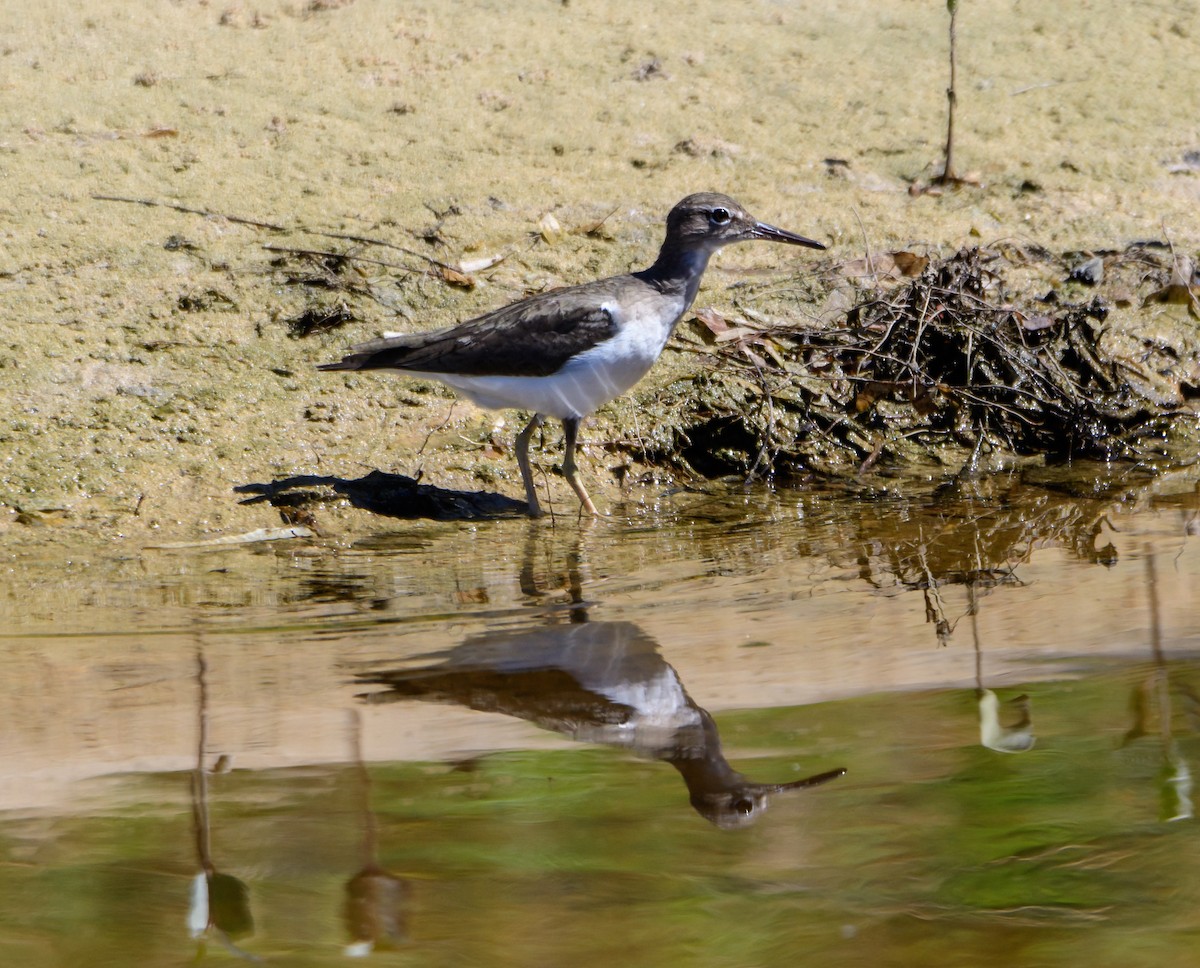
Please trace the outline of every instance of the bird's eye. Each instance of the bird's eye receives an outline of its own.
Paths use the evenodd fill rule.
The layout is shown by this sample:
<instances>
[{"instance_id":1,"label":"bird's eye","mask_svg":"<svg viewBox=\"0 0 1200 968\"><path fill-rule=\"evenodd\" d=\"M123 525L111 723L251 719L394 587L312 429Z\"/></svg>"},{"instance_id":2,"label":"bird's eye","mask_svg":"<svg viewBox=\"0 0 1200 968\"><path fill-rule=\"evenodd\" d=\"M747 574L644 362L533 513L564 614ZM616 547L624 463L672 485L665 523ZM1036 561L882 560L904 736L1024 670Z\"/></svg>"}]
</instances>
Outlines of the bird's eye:
<instances>
[{"instance_id":1,"label":"bird's eye","mask_svg":"<svg viewBox=\"0 0 1200 968\"><path fill-rule=\"evenodd\" d=\"M731 215L727 209L718 207L713 209L710 213L710 220L713 224L722 225L729 223L731 220Z\"/></svg>"}]
</instances>

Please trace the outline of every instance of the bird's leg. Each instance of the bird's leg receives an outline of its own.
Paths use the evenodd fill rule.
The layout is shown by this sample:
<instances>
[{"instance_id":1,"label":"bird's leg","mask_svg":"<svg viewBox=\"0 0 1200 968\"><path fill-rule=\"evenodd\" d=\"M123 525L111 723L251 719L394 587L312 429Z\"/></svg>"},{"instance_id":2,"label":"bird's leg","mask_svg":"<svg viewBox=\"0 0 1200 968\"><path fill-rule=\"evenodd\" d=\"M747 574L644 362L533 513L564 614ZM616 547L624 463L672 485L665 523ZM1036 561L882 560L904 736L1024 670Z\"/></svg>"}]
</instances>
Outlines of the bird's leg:
<instances>
[{"instance_id":1,"label":"bird's leg","mask_svg":"<svg viewBox=\"0 0 1200 968\"><path fill-rule=\"evenodd\" d=\"M529 446L533 433L542 425L544 418L542 414L535 413L529 422L516 438L516 456L526 492L529 516L535 518L540 517L542 513L533 480L529 459Z\"/></svg>"},{"instance_id":2,"label":"bird's leg","mask_svg":"<svg viewBox=\"0 0 1200 968\"><path fill-rule=\"evenodd\" d=\"M583 507L589 513L598 517L599 513L579 478L575 458L577 435L580 422L579 418L570 418L562 420L565 433L565 454L562 467L564 476L577 495Z\"/></svg>"}]
</instances>

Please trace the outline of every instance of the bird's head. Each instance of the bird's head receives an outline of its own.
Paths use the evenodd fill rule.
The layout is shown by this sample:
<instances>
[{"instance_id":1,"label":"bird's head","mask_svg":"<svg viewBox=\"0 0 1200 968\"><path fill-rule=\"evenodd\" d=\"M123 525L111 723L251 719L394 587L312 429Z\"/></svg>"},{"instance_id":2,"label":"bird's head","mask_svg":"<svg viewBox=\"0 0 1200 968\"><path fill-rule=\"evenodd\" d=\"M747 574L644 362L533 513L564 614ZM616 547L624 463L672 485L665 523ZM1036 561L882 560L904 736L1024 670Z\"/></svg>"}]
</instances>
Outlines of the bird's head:
<instances>
[{"instance_id":1,"label":"bird's head","mask_svg":"<svg viewBox=\"0 0 1200 968\"><path fill-rule=\"evenodd\" d=\"M677 248L702 249L712 252L725 245L740 241L757 240L774 241L820 249L826 248L822 243L759 221L729 196L717 193L698 193L684 197L670 212L667 219L667 242Z\"/></svg>"}]
</instances>

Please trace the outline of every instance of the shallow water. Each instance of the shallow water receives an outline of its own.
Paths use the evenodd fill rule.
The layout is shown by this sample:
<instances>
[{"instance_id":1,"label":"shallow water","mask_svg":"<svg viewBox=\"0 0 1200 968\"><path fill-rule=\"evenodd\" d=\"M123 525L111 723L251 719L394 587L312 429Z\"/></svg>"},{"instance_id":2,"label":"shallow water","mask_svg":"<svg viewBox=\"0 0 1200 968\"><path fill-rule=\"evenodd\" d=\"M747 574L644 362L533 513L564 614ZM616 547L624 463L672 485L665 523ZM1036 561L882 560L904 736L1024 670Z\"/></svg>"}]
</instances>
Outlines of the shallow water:
<instances>
[{"instance_id":1,"label":"shallow water","mask_svg":"<svg viewBox=\"0 0 1200 968\"><path fill-rule=\"evenodd\" d=\"M385 964L635 965L1186 964L1196 950L1197 859L1192 782L1200 720L1200 501L1192 483L1144 485L1046 475L892 493L781 492L678 493L598 522L380 523L372 539L12 560L0 612L5 668L0 730L0 964L176 965L202 951L217 960L238 954L296 965L332 964L368 949ZM774 791L772 787L817 776L812 788Z\"/></svg>"}]
</instances>

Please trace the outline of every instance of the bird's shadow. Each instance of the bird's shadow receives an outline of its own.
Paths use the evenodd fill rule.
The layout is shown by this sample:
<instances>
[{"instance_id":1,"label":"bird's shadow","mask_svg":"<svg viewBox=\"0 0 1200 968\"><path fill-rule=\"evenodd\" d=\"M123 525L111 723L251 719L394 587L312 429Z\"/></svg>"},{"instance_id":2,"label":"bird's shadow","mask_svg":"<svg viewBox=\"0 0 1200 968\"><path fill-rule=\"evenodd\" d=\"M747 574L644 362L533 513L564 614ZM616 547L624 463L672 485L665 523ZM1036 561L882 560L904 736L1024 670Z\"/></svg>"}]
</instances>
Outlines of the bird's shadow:
<instances>
[{"instance_id":1,"label":"bird's shadow","mask_svg":"<svg viewBox=\"0 0 1200 968\"><path fill-rule=\"evenodd\" d=\"M493 492L475 492L447 489L419 482L414 478L375 470L358 479L345 479L333 476L313 475L298 475L266 483L249 483L235 486L234 493L252 495L240 503L247 504L267 502L276 507L293 508L328 499L331 493L347 498L354 507L389 517L405 519L466 520L505 518L527 515L527 503Z\"/></svg>"}]
</instances>

